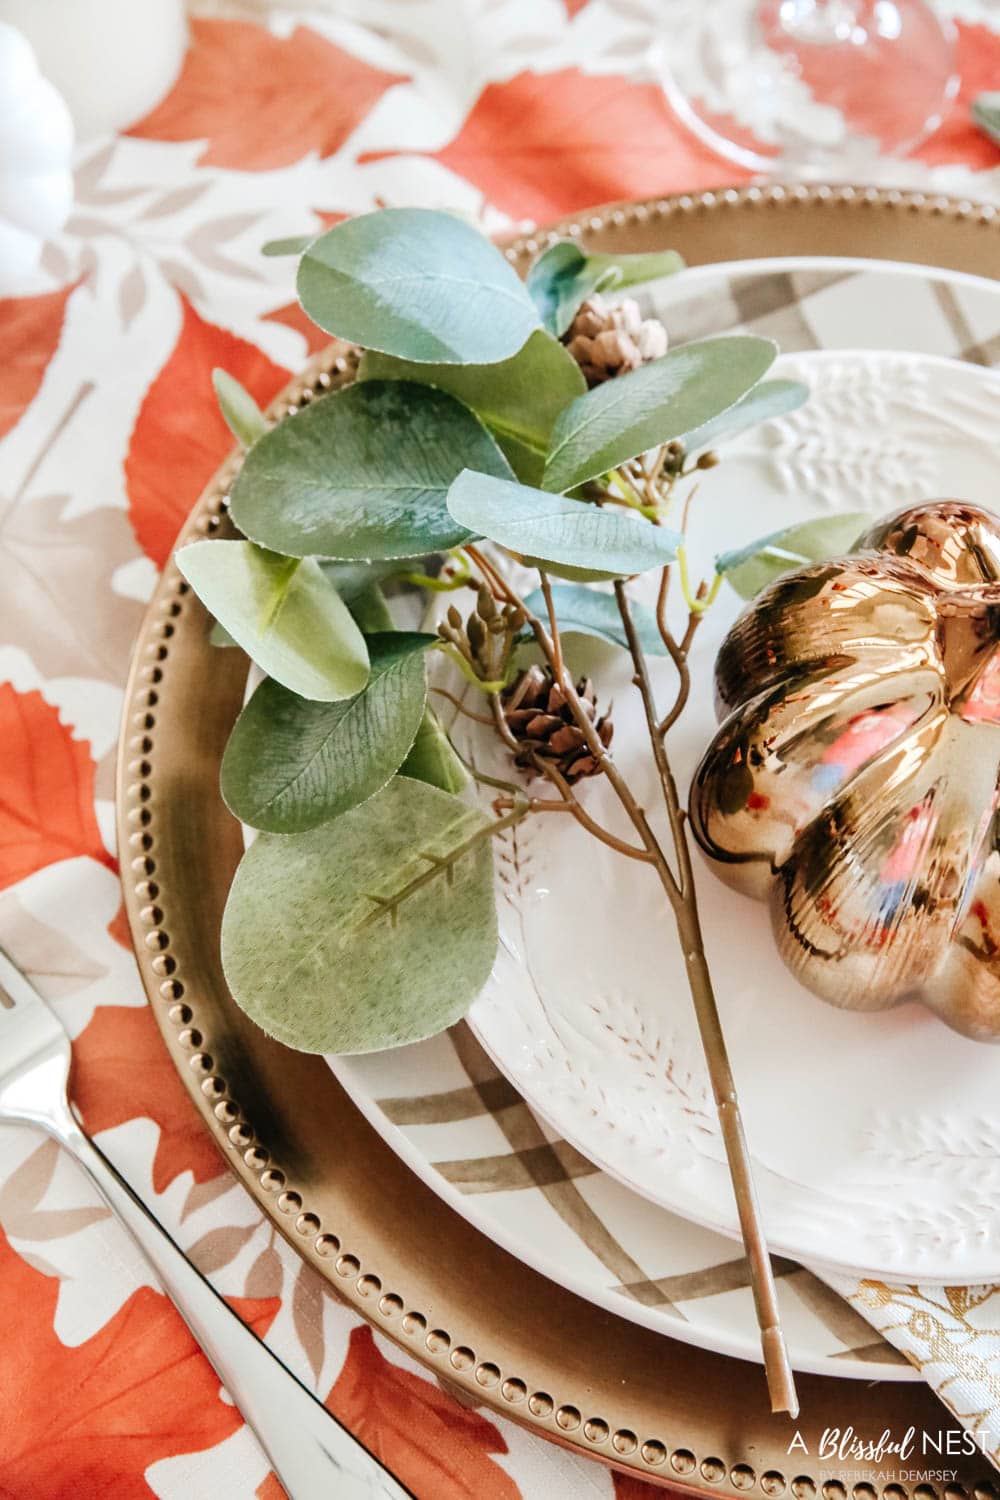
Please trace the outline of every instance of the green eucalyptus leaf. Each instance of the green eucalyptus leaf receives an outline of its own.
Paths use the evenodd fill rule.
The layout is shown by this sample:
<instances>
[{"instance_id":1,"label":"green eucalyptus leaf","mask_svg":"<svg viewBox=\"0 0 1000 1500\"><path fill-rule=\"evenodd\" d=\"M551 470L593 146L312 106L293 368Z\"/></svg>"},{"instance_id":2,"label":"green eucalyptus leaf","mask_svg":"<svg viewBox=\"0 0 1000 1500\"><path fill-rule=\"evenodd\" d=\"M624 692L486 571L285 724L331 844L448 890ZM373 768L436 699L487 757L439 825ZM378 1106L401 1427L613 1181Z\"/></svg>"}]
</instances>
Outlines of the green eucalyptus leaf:
<instances>
[{"instance_id":1,"label":"green eucalyptus leaf","mask_svg":"<svg viewBox=\"0 0 1000 1500\"><path fill-rule=\"evenodd\" d=\"M394 629L394 624L378 583L399 570L399 564L382 562L371 563L321 562L321 567L333 580L360 627L367 633ZM403 774L450 792L461 792L468 785L469 776L454 750L433 709L428 704L425 708L413 745L399 771Z\"/></svg>"},{"instance_id":2,"label":"green eucalyptus leaf","mask_svg":"<svg viewBox=\"0 0 1000 1500\"><path fill-rule=\"evenodd\" d=\"M238 643L218 621L213 621L209 634L209 642L211 646L221 649L237 647Z\"/></svg>"},{"instance_id":3,"label":"green eucalyptus leaf","mask_svg":"<svg viewBox=\"0 0 1000 1500\"><path fill-rule=\"evenodd\" d=\"M448 392L474 411L495 436L518 478L528 483L541 482L552 427L561 410L587 388L578 364L558 340L539 328L513 357L498 363L484 365L420 364L369 351L362 357L358 379L400 379L420 381Z\"/></svg>"},{"instance_id":4,"label":"green eucalyptus leaf","mask_svg":"<svg viewBox=\"0 0 1000 1500\"><path fill-rule=\"evenodd\" d=\"M684 269L684 259L673 250L619 256L585 253L575 241L565 240L552 245L537 258L528 272L526 285L538 308L544 327L558 337L565 332L583 301L597 291L610 291L668 276Z\"/></svg>"},{"instance_id":5,"label":"green eucalyptus leaf","mask_svg":"<svg viewBox=\"0 0 1000 1500\"><path fill-rule=\"evenodd\" d=\"M686 434L682 438L686 451L690 453L716 445L721 440L728 440L761 423L787 414L799 408L809 397L809 388L800 381L782 379L761 382L736 404L700 427Z\"/></svg>"},{"instance_id":6,"label":"green eucalyptus leaf","mask_svg":"<svg viewBox=\"0 0 1000 1500\"><path fill-rule=\"evenodd\" d=\"M385 631L394 631L396 627L382 591L377 584L373 583L354 593L350 599L345 601L355 621L366 636Z\"/></svg>"},{"instance_id":7,"label":"green eucalyptus leaf","mask_svg":"<svg viewBox=\"0 0 1000 1500\"><path fill-rule=\"evenodd\" d=\"M990 138L1000 145L1000 92L986 92L977 96L972 105L971 112L974 121Z\"/></svg>"},{"instance_id":8,"label":"green eucalyptus leaf","mask_svg":"<svg viewBox=\"0 0 1000 1500\"><path fill-rule=\"evenodd\" d=\"M221 763L221 792L228 807L242 822L270 832L298 833L337 817L377 792L401 766L412 747L423 715L427 692L423 655L437 638L433 635L391 631L367 636L371 670L367 683L356 697L328 704L303 699L269 678L260 684L236 721Z\"/></svg>"},{"instance_id":9,"label":"green eucalyptus leaf","mask_svg":"<svg viewBox=\"0 0 1000 1500\"><path fill-rule=\"evenodd\" d=\"M267 257L282 257L300 255L316 238L316 234L308 235L300 235L276 239L265 243L261 248L261 253Z\"/></svg>"},{"instance_id":10,"label":"green eucalyptus leaf","mask_svg":"<svg viewBox=\"0 0 1000 1500\"><path fill-rule=\"evenodd\" d=\"M617 507L603 507L467 470L452 485L448 498L449 509L457 521L518 554L566 567L596 570L607 576L629 575L673 560L680 537L677 533L639 519Z\"/></svg>"},{"instance_id":11,"label":"green eucalyptus leaf","mask_svg":"<svg viewBox=\"0 0 1000 1500\"><path fill-rule=\"evenodd\" d=\"M232 489L231 516L246 537L290 556L316 555L343 560L400 559L445 549L466 540L469 534L450 517L445 500L450 483L465 466L504 478L512 473L496 443L476 416L454 398L431 387L410 382L371 380L323 397L272 428L249 452Z\"/></svg>"},{"instance_id":12,"label":"green eucalyptus leaf","mask_svg":"<svg viewBox=\"0 0 1000 1500\"><path fill-rule=\"evenodd\" d=\"M780 575L803 565L847 553L872 520L869 514L860 512L831 515L773 532L741 549L720 555L716 560L716 571L725 575L729 583L742 598L749 600Z\"/></svg>"},{"instance_id":13,"label":"green eucalyptus leaf","mask_svg":"<svg viewBox=\"0 0 1000 1500\"><path fill-rule=\"evenodd\" d=\"M547 571L551 576L563 579L574 584L584 584L605 583L623 576L620 571L573 566L565 564L558 564L546 559L528 554L522 554L525 565Z\"/></svg>"},{"instance_id":14,"label":"green eucalyptus leaf","mask_svg":"<svg viewBox=\"0 0 1000 1500\"><path fill-rule=\"evenodd\" d=\"M628 650L628 642L615 597L605 592L583 586L555 585L551 590L557 620L562 635L577 633L592 636ZM631 613L645 654L649 656L666 656L668 652L658 628L655 613L641 602L630 600ZM532 592L524 602L529 610L544 621L548 618L546 601L542 589Z\"/></svg>"},{"instance_id":15,"label":"green eucalyptus leaf","mask_svg":"<svg viewBox=\"0 0 1000 1500\"><path fill-rule=\"evenodd\" d=\"M368 676L368 654L364 638L335 589L314 560L302 562L270 553L246 541L210 541L194 542L176 552L178 568L212 615L267 675L302 697L327 702L351 697L362 689Z\"/></svg>"},{"instance_id":16,"label":"green eucalyptus leaf","mask_svg":"<svg viewBox=\"0 0 1000 1500\"><path fill-rule=\"evenodd\" d=\"M686 344L635 370L603 383L571 403L556 420L544 480L546 490L565 491L607 472L639 454L700 427L738 401L755 385L776 357L777 348L772 340L749 336L731 336Z\"/></svg>"},{"instance_id":17,"label":"green eucalyptus leaf","mask_svg":"<svg viewBox=\"0 0 1000 1500\"><path fill-rule=\"evenodd\" d=\"M372 588L380 586L385 579L390 578L406 566L397 560L353 561L339 561L320 559L320 565L324 573L331 581L346 604L351 608L355 600L369 593Z\"/></svg>"},{"instance_id":18,"label":"green eucalyptus leaf","mask_svg":"<svg viewBox=\"0 0 1000 1500\"><path fill-rule=\"evenodd\" d=\"M243 857L229 895L222 926L222 962L234 999L262 1029L288 1046L307 1052L361 1053L409 1043L441 1031L463 1015L489 976L497 942L492 853L485 815L457 798L411 778L396 776L385 788L334 822L295 836L262 833Z\"/></svg>"},{"instance_id":19,"label":"green eucalyptus leaf","mask_svg":"<svg viewBox=\"0 0 1000 1500\"><path fill-rule=\"evenodd\" d=\"M380 586L382 580L397 571L399 565L395 562L363 563L338 562L320 559L320 566L324 574L334 585L362 632L367 635L396 628Z\"/></svg>"},{"instance_id":20,"label":"green eucalyptus leaf","mask_svg":"<svg viewBox=\"0 0 1000 1500\"><path fill-rule=\"evenodd\" d=\"M484 364L506 359L520 348L539 322L534 303L506 258L486 237L451 213L416 208L392 208L344 220L307 246L300 262L296 286L305 313L325 331L369 348L419 362Z\"/></svg>"},{"instance_id":21,"label":"green eucalyptus leaf","mask_svg":"<svg viewBox=\"0 0 1000 1500\"><path fill-rule=\"evenodd\" d=\"M425 710L413 745L406 759L400 768L400 774L452 793L458 793L464 790L471 778L458 757L434 710L428 706Z\"/></svg>"},{"instance_id":22,"label":"green eucalyptus leaf","mask_svg":"<svg viewBox=\"0 0 1000 1500\"><path fill-rule=\"evenodd\" d=\"M233 436L247 449L269 430L268 424L255 400L245 388L222 368L215 368L212 373L213 384L222 415Z\"/></svg>"}]
</instances>

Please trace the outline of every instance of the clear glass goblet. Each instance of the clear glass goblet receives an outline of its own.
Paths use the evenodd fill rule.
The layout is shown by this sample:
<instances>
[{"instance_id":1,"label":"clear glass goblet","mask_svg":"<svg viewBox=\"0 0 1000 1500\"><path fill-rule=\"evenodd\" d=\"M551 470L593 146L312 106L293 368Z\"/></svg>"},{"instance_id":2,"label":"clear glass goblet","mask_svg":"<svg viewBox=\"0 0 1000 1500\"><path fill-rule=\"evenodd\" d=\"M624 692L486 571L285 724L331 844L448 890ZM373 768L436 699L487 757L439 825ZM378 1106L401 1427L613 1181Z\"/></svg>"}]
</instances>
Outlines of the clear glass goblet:
<instances>
[{"instance_id":1,"label":"clear glass goblet","mask_svg":"<svg viewBox=\"0 0 1000 1500\"><path fill-rule=\"evenodd\" d=\"M673 0L665 9L662 49L666 91L674 109L693 132L716 152L754 171L803 177L862 176L879 158L908 156L937 127L958 86L955 27L926 0Z\"/></svg>"}]
</instances>

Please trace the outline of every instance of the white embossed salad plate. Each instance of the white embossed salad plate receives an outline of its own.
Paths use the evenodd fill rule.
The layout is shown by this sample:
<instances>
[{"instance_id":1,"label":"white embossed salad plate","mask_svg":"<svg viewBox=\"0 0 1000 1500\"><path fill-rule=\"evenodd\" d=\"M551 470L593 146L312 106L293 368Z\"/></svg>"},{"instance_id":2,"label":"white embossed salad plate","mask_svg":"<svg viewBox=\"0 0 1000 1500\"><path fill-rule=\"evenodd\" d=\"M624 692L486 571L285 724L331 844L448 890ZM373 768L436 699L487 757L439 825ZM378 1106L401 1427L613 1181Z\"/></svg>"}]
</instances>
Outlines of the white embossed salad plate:
<instances>
[{"instance_id":1,"label":"white embossed salad plate","mask_svg":"<svg viewBox=\"0 0 1000 1500\"><path fill-rule=\"evenodd\" d=\"M735 1209L669 914L653 878L560 819L524 823L500 852L502 942L494 975L469 1016L472 1030L504 1078L476 1090L447 1038L382 1056L330 1060L335 1072L368 1117L420 1175L509 1251L604 1306L692 1341L753 1359L757 1337L748 1289L729 1268L738 1263ZM915 1006L866 1017L831 1009L792 982L773 950L765 908L727 889L699 863L698 881L708 949L732 1054L772 1247L795 1262L957 1282L1000 1275L1000 1050L967 1042ZM647 296L678 341L738 328L774 334L784 350L780 371L806 379L814 392L806 408L729 445L723 465L703 476L690 530L694 565L783 525L838 509L880 514L940 493L1000 506L1000 372L1000 289L986 280L924 268L818 257L703 267L661 283ZM870 1377L878 1343L836 1322L814 1279L781 1263L779 1285L796 1367ZM712 732L711 671L714 653L741 603L724 588L695 641L693 703L671 736L672 756L685 786ZM616 754L641 786L649 761L624 658L595 642L572 638L573 655L615 703ZM503 1130L523 1097L541 1124L542 1145ZM605 788L592 781L584 791L595 811L615 821ZM631 1283L615 1261L616 1246L641 1272ZM525 1172L499 1161L534 1150ZM655 663L662 694L670 693L670 667ZM542 1159L555 1140L564 1166ZM490 749L473 736L468 748L483 757ZM602 1170L577 1169L577 1152Z\"/></svg>"}]
</instances>

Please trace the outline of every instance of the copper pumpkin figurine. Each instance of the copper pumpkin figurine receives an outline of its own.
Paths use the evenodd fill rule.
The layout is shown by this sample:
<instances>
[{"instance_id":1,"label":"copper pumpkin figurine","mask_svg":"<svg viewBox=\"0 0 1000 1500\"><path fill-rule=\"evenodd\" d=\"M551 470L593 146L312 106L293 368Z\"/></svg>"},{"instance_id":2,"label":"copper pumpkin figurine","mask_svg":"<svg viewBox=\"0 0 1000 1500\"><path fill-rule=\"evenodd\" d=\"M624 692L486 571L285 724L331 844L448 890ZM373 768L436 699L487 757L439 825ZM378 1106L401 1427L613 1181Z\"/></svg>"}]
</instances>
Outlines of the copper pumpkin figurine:
<instances>
[{"instance_id":1,"label":"copper pumpkin figurine","mask_svg":"<svg viewBox=\"0 0 1000 1500\"><path fill-rule=\"evenodd\" d=\"M717 709L723 721L694 778L689 808L695 837L723 879L742 891L769 900L779 951L792 973L819 996L843 1008L880 1011L906 999L919 999L957 1030L976 1039L1000 1041L1000 856L997 809L1000 756L1000 518L963 502L939 501L903 511L867 531L849 556L801 568L774 581L739 617L722 645L716 664Z\"/></svg>"}]
</instances>

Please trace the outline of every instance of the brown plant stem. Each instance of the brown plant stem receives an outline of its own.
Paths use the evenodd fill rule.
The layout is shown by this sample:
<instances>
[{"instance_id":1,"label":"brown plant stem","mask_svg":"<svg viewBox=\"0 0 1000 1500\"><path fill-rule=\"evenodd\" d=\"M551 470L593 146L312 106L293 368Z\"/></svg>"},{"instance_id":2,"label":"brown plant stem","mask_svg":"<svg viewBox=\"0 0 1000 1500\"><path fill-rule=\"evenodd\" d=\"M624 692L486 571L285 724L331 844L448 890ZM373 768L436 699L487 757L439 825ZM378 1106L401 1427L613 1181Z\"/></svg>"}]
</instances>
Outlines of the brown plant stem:
<instances>
[{"instance_id":1,"label":"brown plant stem","mask_svg":"<svg viewBox=\"0 0 1000 1500\"><path fill-rule=\"evenodd\" d=\"M684 813L664 745L641 642L635 629L624 582L615 582L616 597L643 702L653 752L665 800L678 867L675 875L643 811L597 734L555 647L559 625L550 613L552 637L507 581L499 578L504 597L525 610L526 619L561 688L592 755L608 779L639 836L673 908L701 1040L706 1059L736 1201L760 1333L766 1377L773 1410L798 1416L799 1405L781 1324L770 1257L763 1229L736 1090L705 952L696 901ZM665 628L666 585L661 581L659 617L661 631L680 673L685 703L691 688L687 657L700 615L693 611L680 646ZM498 732L511 749L520 750L494 696L491 707ZM466 549L489 582L500 576L473 546Z\"/></svg>"},{"instance_id":2,"label":"brown plant stem","mask_svg":"<svg viewBox=\"0 0 1000 1500\"><path fill-rule=\"evenodd\" d=\"M555 766L544 762L540 756L534 756L534 762L537 768L552 781L578 822L588 831L617 852L641 862L652 863L652 857L646 849L636 848L596 822L578 800L572 788Z\"/></svg>"},{"instance_id":3,"label":"brown plant stem","mask_svg":"<svg viewBox=\"0 0 1000 1500\"><path fill-rule=\"evenodd\" d=\"M502 575L480 551L477 547L470 543L465 545L464 550L466 554L477 566L493 593L503 601L514 603L519 602L516 595Z\"/></svg>"},{"instance_id":4,"label":"brown plant stem","mask_svg":"<svg viewBox=\"0 0 1000 1500\"><path fill-rule=\"evenodd\" d=\"M588 832L618 852L634 859L645 861L651 858L645 849L637 849L597 823L583 807L576 797L572 789L555 766L551 765L538 755L533 755L532 763L537 772L548 779L557 789L563 802L574 817ZM521 754L522 747L514 737L504 717L502 708L496 695L491 695L490 702L496 731L507 747L513 754Z\"/></svg>"},{"instance_id":5,"label":"brown plant stem","mask_svg":"<svg viewBox=\"0 0 1000 1500\"><path fill-rule=\"evenodd\" d=\"M760 1332L772 1409L798 1416L798 1399L780 1321L772 1266L761 1220L755 1185L724 1034L705 953L695 893L690 850L675 781L663 741L644 653L634 624L624 582L615 582L616 599L635 668L635 680L643 701L650 741L666 804L677 859L679 894L674 894L674 884L664 882L674 912L696 1016L718 1114L736 1201Z\"/></svg>"},{"instance_id":6,"label":"brown plant stem","mask_svg":"<svg viewBox=\"0 0 1000 1500\"><path fill-rule=\"evenodd\" d=\"M669 565L662 570L656 610L656 617L660 634L678 672L679 686L675 701L668 713L658 722L658 734L663 737L680 716L686 706L690 694L691 684L688 656L696 630L702 618L702 613L690 612L684 637L678 645L667 622L666 613L670 575Z\"/></svg>"},{"instance_id":7,"label":"brown plant stem","mask_svg":"<svg viewBox=\"0 0 1000 1500\"><path fill-rule=\"evenodd\" d=\"M689 846L675 782L662 739L644 654L633 621L624 582L615 583L616 597L645 710L652 748L663 791L679 868L675 876L641 808L599 738L566 672L556 677L589 748L611 784L644 845L673 908L694 1007L719 1118L746 1251L772 1409L798 1416L798 1401L781 1325L773 1274L763 1229L736 1091L705 952L695 896ZM526 609L527 622L554 673L562 658L541 621ZM493 710L498 730L509 745L518 748L497 702ZM696 624L690 621L682 645L675 648L685 667ZM505 579L503 588L514 603L525 606ZM559 629L552 619L553 634ZM661 601L666 593L661 583Z\"/></svg>"},{"instance_id":8,"label":"brown plant stem","mask_svg":"<svg viewBox=\"0 0 1000 1500\"><path fill-rule=\"evenodd\" d=\"M432 686L431 691L447 700L465 717L484 725L492 725L493 721L490 716L478 713L471 709L447 689L439 686Z\"/></svg>"},{"instance_id":9,"label":"brown plant stem","mask_svg":"<svg viewBox=\"0 0 1000 1500\"><path fill-rule=\"evenodd\" d=\"M539 569L541 587L545 601L549 620L549 625L555 658L554 670L557 683L562 684L564 671L561 641L550 580L547 571Z\"/></svg>"}]
</instances>

